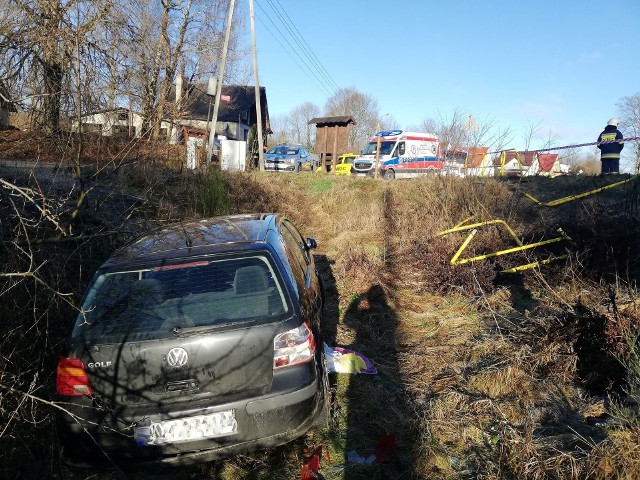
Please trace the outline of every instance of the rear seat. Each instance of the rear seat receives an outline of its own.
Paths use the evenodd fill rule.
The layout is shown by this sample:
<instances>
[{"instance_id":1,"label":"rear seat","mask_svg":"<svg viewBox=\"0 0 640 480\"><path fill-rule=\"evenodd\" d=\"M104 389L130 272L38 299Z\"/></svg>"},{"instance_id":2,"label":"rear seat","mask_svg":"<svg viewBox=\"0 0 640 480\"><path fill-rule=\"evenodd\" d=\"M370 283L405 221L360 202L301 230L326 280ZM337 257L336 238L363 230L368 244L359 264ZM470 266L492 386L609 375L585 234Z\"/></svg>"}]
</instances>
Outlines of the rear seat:
<instances>
[{"instance_id":1,"label":"rear seat","mask_svg":"<svg viewBox=\"0 0 640 480\"><path fill-rule=\"evenodd\" d=\"M191 294L181 298L175 298L167 300L156 308L156 313L164 319L161 329L170 329L176 326L187 327L203 325L215 325L218 321L249 318L259 316L263 317L282 311L281 301L275 302L272 298L278 298L274 287L269 287L269 282L264 268L257 266L240 267L236 272L233 289L222 292L211 292Z\"/></svg>"}]
</instances>

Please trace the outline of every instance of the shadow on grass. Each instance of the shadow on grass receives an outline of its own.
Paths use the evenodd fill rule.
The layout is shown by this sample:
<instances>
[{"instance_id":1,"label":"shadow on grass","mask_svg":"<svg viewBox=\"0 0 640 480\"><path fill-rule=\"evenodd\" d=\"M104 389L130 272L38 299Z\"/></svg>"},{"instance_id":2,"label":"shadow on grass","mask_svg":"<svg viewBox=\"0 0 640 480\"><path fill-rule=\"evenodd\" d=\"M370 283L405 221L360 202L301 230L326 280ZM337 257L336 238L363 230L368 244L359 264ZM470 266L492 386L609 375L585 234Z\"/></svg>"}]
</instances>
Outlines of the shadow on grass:
<instances>
[{"instance_id":1,"label":"shadow on grass","mask_svg":"<svg viewBox=\"0 0 640 480\"><path fill-rule=\"evenodd\" d=\"M344 323L355 332L354 343L345 346L366 356L377 367L378 375L351 375L346 396L346 414L345 479L396 478L413 475L415 459L412 446L418 445L418 434L400 375L397 333L399 320L394 310L389 304L383 287L377 284L370 287L368 291L351 302L345 314ZM367 458L369 463L357 463Z\"/></svg>"},{"instance_id":2,"label":"shadow on grass","mask_svg":"<svg viewBox=\"0 0 640 480\"><path fill-rule=\"evenodd\" d=\"M322 332L324 342L330 345L335 345L336 341L338 321L339 321L339 296L337 284L331 266L336 262L321 254L315 254L314 259L322 284L323 292L323 301L324 305L322 319Z\"/></svg>"},{"instance_id":3,"label":"shadow on grass","mask_svg":"<svg viewBox=\"0 0 640 480\"><path fill-rule=\"evenodd\" d=\"M509 290L511 298L511 305L514 310L523 315L527 312L533 312L535 308L539 306L540 303L533 295L530 288L525 285L524 281L524 277L522 273L518 273L514 274L506 274L498 275L493 283L497 287L504 287Z\"/></svg>"}]
</instances>

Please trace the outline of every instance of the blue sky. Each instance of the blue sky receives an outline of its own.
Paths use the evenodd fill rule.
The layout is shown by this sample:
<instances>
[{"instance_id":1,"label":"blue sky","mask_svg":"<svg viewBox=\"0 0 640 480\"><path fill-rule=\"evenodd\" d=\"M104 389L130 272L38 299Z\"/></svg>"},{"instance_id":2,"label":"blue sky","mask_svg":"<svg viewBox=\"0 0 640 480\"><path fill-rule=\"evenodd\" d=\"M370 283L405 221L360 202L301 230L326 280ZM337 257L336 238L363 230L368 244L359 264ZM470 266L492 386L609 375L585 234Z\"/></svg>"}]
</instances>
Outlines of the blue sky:
<instances>
[{"instance_id":1,"label":"blue sky","mask_svg":"<svg viewBox=\"0 0 640 480\"><path fill-rule=\"evenodd\" d=\"M616 105L620 99L640 92L640 0L597 1L585 0L486 1L458 0L443 1L413 0L390 2L374 0L256 0L256 27L260 83L267 88L270 115L280 115L309 100L322 108L330 94L310 78L310 73L299 65L275 38L279 34L264 12L279 22L273 8L281 6L339 87L352 87L378 100L381 114L390 113L401 128L417 127L426 118L451 115L455 109L471 113L479 122L492 121L515 130L513 147L521 149L529 125L537 125L540 144L551 135L557 138L556 145L594 142L609 118L617 114Z\"/></svg>"}]
</instances>

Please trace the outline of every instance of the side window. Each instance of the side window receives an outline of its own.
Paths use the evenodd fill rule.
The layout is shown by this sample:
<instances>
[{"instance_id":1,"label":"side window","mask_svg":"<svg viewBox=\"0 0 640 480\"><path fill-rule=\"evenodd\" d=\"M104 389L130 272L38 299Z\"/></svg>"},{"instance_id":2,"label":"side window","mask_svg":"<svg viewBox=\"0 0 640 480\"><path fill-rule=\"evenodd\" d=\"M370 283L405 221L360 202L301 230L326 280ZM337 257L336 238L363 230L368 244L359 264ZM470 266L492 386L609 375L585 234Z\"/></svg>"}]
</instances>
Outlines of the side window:
<instances>
[{"instance_id":1,"label":"side window","mask_svg":"<svg viewBox=\"0 0 640 480\"><path fill-rule=\"evenodd\" d=\"M298 230L292 223L287 220L283 221L283 228L287 230L299 248L300 253L306 265L310 264L309 256L306 247L305 248L306 243L300 232Z\"/></svg>"},{"instance_id":2,"label":"side window","mask_svg":"<svg viewBox=\"0 0 640 480\"><path fill-rule=\"evenodd\" d=\"M405 142L399 142L397 146L396 155L397 156L401 156L405 154Z\"/></svg>"},{"instance_id":3,"label":"side window","mask_svg":"<svg viewBox=\"0 0 640 480\"><path fill-rule=\"evenodd\" d=\"M285 222L281 233L284 240L287 253L299 291L305 288L307 284L307 274L309 263L304 246L302 242L302 238L292 225Z\"/></svg>"}]
</instances>

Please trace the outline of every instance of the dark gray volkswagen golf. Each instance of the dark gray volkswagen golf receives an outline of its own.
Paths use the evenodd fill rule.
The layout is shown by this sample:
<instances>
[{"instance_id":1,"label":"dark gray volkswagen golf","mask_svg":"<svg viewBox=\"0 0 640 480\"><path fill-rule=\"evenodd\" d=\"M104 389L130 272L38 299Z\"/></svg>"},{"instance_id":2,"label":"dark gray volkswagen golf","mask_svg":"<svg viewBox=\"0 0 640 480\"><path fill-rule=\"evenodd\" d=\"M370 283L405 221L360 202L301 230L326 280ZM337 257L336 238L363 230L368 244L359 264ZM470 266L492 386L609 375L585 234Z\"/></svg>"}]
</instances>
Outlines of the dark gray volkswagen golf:
<instances>
[{"instance_id":1,"label":"dark gray volkswagen golf","mask_svg":"<svg viewBox=\"0 0 640 480\"><path fill-rule=\"evenodd\" d=\"M292 223L279 214L259 214L222 217L166 227L118 250L96 273L70 336L67 355L60 359L57 369L57 391L65 409L57 419L64 461L77 465L116 464L158 462L184 463L217 459L237 453L283 444L304 434L317 420L327 402L327 373L323 362L320 329L322 291L310 250L316 247L315 239L302 237Z\"/></svg>"}]
</instances>

